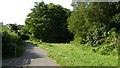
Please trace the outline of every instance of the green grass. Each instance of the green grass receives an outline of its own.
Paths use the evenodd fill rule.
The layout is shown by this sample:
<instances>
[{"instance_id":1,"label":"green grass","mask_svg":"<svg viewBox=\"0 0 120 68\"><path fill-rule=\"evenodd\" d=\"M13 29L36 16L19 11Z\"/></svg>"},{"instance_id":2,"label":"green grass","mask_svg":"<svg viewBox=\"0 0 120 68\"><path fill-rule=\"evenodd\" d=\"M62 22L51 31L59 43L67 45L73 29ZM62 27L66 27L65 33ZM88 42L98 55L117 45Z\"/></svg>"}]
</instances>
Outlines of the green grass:
<instances>
[{"instance_id":1,"label":"green grass","mask_svg":"<svg viewBox=\"0 0 120 68\"><path fill-rule=\"evenodd\" d=\"M101 55L98 53L94 52L90 50L83 50L82 44L81 46L78 46L70 44L65 44L63 43L59 44L55 43L57 44L53 43L45 43L39 44L39 42L31 42L37 44L38 46L44 49L49 53L49 57L53 58L59 65L66 66L117 66L118 64L118 56L108 55Z\"/></svg>"}]
</instances>

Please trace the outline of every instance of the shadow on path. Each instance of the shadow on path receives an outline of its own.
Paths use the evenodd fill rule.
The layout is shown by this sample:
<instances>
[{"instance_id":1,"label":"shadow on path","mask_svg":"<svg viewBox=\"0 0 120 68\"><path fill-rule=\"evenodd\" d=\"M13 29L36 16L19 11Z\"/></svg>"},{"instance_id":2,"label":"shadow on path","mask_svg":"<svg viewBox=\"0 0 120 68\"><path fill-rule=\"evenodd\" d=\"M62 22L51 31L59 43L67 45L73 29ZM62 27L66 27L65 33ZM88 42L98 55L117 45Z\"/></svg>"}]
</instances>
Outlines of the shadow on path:
<instances>
[{"instance_id":1,"label":"shadow on path","mask_svg":"<svg viewBox=\"0 0 120 68\"><path fill-rule=\"evenodd\" d=\"M58 66L53 60L48 57L48 53L39 47L38 47L35 45L31 43L25 42L27 44L25 53L21 56L16 58L8 59L3 59L3 66Z\"/></svg>"}]
</instances>

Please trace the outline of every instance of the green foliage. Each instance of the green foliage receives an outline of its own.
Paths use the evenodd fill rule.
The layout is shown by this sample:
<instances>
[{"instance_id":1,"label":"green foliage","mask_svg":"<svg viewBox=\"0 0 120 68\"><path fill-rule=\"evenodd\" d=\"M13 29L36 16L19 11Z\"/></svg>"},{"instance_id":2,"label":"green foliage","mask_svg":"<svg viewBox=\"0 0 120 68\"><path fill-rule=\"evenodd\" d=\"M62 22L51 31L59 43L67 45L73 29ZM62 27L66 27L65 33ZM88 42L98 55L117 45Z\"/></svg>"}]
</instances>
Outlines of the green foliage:
<instances>
[{"instance_id":1,"label":"green foliage","mask_svg":"<svg viewBox=\"0 0 120 68\"><path fill-rule=\"evenodd\" d=\"M110 54L111 52L115 52L112 54L117 54L118 56L119 45L118 47L118 42L116 40L118 39L117 35L118 36L116 32L115 33L116 30L114 28L110 30L106 33L110 36L106 37L104 44L103 44L102 48L99 48L103 50L102 51L100 50L103 55L103 53Z\"/></svg>"},{"instance_id":2,"label":"green foliage","mask_svg":"<svg viewBox=\"0 0 120 68\"><path fill-rule=\"evenodd\" d=\"M2 26L3 31L6 31L12 33L10 32L14 33L14 32L19 35L22 39L23 40L29 39L28 35L27 34L28 32L25 26L23 25L11 24L7 24Z\"/></svg>"},{"instance_id":3,"label":"green foliage","mask_svg":"<svg viewBox=\"0 0 120 68\"><path fill-rule=\"evenodd\" d=\"M112 22L111 25L113 25L113 28L116 28L116 31L119 31L120 27L119 28L120 22L120 13L119 13L117 14L116 14L112 17L111 22Z\"/></svg>"},{"instance_id":4,"label":"green foliage","mask_svg":"<svg viewBox=\"0 0 120 68\"><path fill-rule=\"evenodd\" d=\"M19 40L20 42L20 37L16 34L14 32L10 33L6 32L8 31L3 31L3 43L8 44L12 42L17 43ZM7 42L9 43L4 43Z\"/></svg>"},{"instance_id":5,"label":"green foliage","mask_svg":"<svg viewBox=\"0 0 120 68\"><path fill-rule=\"evenodd\" d=\"M119 24L120 14L119 10L120 6L120 2L116 3L105 3L99 2L101 3L97 2L99 3L95 2L93 2L89 4L83 3L82 2L78 8L74 11L73 11L71 15L68 19L68 30L74 34L74 41L72 42L77 43L79 43L76 45L80 44L78 45L85 43L83 44L87 43L88 45L93 47L92 51L93 50L95 52L99 51L101 53L105 55L105 54L109 54L113 52L115 55L115 52L117 52L119 47L116 45L119 43L113 42L113 39L119 39L116 37L120 35L119 31L120 27L119 28L120 22ZM95 49L93 48L96 47Z\"/></svg>"},{"instance_id":6,"label":"green foliage","mask_svg":"<svg viewBox=\"0 0 120 68\"><path fill-rule=\"evenodd\" d=\"M21 28L20 35L23 41L24 40L28 40L29 38L29 33L30 35L29 29L25 26L24 26Z\"/></svg>"},{"instance_id":7,"label":"green foliage","mask_svg":"<svg viewBox=\"0 0 120 68\"><path fill-rule=\"evenodd\" d=\"M117 54L116 56L109 55L103 56L105 55L101 55L97 53L90 51L92 50L88 50L82 49L84 48L82 47L86 45L76 46L77 45L66 44L60 43L62 44L58 43L60 44L54 43L38 43L37 45L42 48L46 50L47 52L48 50L49 56L49 57L54 58L52 59L56 60L57 63L62 66L117 66L118 64L118 60L117 56L118 58ZM34 42L32 43L36 43L38 42Z\"/></svg>"},{"instance_id":8,"label":"green foliage","mask_svg":"<svg viewBox=\"0 0 120 68\"><path fill-rule=\"evenodd\" d=\"M19 29L17 25L18 24L7 24L6 27L7 25L7 29L8 27L11 32L16 32L17 33Z\"/></svg>"},{"instance_id":9,"label":"green foliage","mask_svg":"<svg viewBox=\"0 0 120 68\"><path fill-rule=\"evenodd\" d=\"M5 28L5 26L3 25L4 26L4 29L2 30L2 54L4 59L6 56L15 56L15 48L16 48L16 56L19 56L22 55L23 52L24 52L24 45L20 37L18 34L16 34L15 32L10 32L9 29L7 29L7 27ZM6 29L7 29L7 30Z\"/></svg>"},{"instance_id":10,"label":"green foliage","mask_svg":"<svg viewBox=\"0 0 120 68\"><path fill-rule=\"evenodd\" d=\"M93 28L92 28L87 32L86 40L89 43L90 46L94 46L94 47L100 45L106 40L104 38L107 37L106 30L105 26L102 26L102 27L99 25L99 27L98 26L93 26ZM100 27L101 27L101 28Z\"/></svg>"},{"instance_id":11,"label":"green foliage","mask_svg":"<svg viewBox=\"0 0 120 68\"><path fill-rule=\"evenodd\" d=\"M2 27L2 31L4 31L11 32L9 28L7 26L3 25L1 25Z\"/></svg>"},{"instance_id":12,"label":"green foliage","mask_svg":"<svg viewBox=\"0 0 120 68\"><path fill-rule=\"evenodd\" d=\"M41 3L36 2L34 6L35 7L31 9L32 11L33 12L29 13L27 19L25 20L26 26L25 28L28 33L27 33L30 37L30 39L39 39L45 42L69 42L70 40L70 38L68 38L72 35L68 32L67 27L67 21L66 21L68 17L69 17L71 12L69 12L71 11L67 9L62 7L63 6L57 5L55 5L51 3L50 4L46 4L43 2L39 2ZM24 29L23 31L25 32Z\"/></svg>"},{"instance_id":13,"label":"green foliage","mask_svg":"<svg viewBox=\"0 0 120 68\"><path fill-rule=\"evenodd\" d=\"M114 16L113 17L112 21L114 21L116 23L120 23L120 13L118 14L117 14Z\"/></svg>"},{"instance_id":14,"label":"green foliage","mask_svg":"<svg viewBox=\"0 0 120 68\"><path fill-rule=\"evenodd\" d=\"M68 30L74 34L74 38L80 37L85 38L85 37L87 33L88 29L91 25L88 18L85 16L87 15L86 12L87 9L85 8L85 4L81 4L80 8L77 9L79 10L73 11L72 15L68 18Z\"/></svg>"}]
</instances>

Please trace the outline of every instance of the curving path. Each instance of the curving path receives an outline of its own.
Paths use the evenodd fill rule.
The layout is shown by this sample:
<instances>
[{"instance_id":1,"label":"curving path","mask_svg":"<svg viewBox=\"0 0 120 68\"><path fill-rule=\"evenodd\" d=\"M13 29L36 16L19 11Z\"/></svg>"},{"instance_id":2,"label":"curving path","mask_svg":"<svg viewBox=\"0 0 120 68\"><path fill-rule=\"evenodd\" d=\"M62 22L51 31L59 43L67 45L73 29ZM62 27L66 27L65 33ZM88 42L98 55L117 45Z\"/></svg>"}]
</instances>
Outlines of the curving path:
<instances>
[{"instance_id":1,"label":"curving path","mask_svg":"<svg viewBox=\"0 0 120 68\"><path fill-rule=\"evenodd\" d=\"M25 43L27 44L25 53L20 57L11 59L3 59L3 66L59 66L55 63L56 62L48 57L48 53L44 50L39 47L38 47L35 45L31 43Z\"/></svg>"}]
</instances>

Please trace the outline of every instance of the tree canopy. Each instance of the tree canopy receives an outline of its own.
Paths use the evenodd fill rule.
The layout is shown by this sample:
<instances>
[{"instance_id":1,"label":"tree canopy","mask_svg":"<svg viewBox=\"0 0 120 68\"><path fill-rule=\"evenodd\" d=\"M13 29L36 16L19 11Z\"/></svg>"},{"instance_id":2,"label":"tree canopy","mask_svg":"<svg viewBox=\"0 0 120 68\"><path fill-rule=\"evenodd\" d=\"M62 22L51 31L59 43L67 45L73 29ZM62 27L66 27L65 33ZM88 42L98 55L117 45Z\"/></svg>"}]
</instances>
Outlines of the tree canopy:
<instances>
[{"instance_id":1,"label":"tree canopy","mask_svg":"<svg viewBox=\"0 0 120 68\"><path fill-rule=\"evenodd\" d=\"M32 12L27 15L27 19L25 20L26 28L26 30L27 28L29 33L30 31L30 35L31 39L33 38L43 40L41 41L50 42L68 42L70 40L69 36L70 38L70 34L68 30L67 29L67 18L70 16L71 12L69 9L64 8L60 5L54 5L53 3L47 4L46 4L43 2L35 2L34 8L31 9Z\"/></svg>"},{"instance_id":2,"label":"tree canopy","mask_svg":"<svg viewBox=\"0 0 120 68\"><path fill-rule=\"evenodd\" d=\"M81 42L80 41L80 38L82 43L88 42L91 43L91 46L95 46L100 45L107 40L104 38L109 37L110 37L109 31L113 31L114 33L114 31L118 34L120 30L118 29L120 29L119 26L120 24L119 23L120 15L119 17L120 13L120 9L117 8L120 8L120 2L114 2L116 3L110 2L112 3L107 2L109 3L97 2L99 3L95 2L93 2L89 4L87 3L81 3L79 7L77 7L76 11L73 11L71 15L68 19L68 27L69 31L73 33L74 35L74 39L79 39L77 42Z\"/></svg>"}]
</instances>

